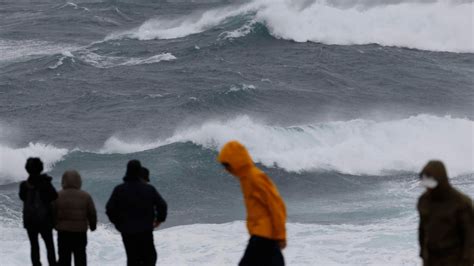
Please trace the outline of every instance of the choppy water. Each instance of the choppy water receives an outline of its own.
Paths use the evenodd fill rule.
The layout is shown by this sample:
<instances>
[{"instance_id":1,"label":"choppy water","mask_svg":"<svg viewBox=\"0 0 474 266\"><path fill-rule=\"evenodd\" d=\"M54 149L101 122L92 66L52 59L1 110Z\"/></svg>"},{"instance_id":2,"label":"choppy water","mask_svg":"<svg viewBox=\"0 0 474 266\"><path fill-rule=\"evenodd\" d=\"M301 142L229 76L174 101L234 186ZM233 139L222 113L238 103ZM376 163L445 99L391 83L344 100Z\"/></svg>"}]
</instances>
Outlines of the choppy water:
<instances>
[{"instance_id":1,"label":"choppy water","mask_svg":"<svg viewBox=\"0 0 474 266\"><path fill-rule=\"evenodd\" d=\"M91 262L95 265L123 263L124 257L116 232L108 228L108 221L103 213L104 205L114 185L120 182L127 159L138 158L151 170L153 182L170 204L170 217L166 229L156 234L161 263L167 265L236 264L243 248L246 236L241 220L245 218L238 183L224 172L215 160L218 148L231 139L238 139L248 146L255 159L275 180L288 205L290 242L286 255L290 265L412 265L419 263L417 256L415 202L421 191L416 180L416 173L428 159L437 158L444 160L456 186L469 195L474 196L473 120L474 116L474 29L472 25L473 1L402 2L398 1L294 1L284 0L220 1L22 1L5 0L0 3L0 228L2 234L0 255L9 266L27 262L28 248L19 213L21 206L16 194L19 181L25 179L24 162L28 156L42 156L59 189L59 178L65 169L78 168L84 177L84 188L92 193L100 212L101 229L90 236Z\"/></svg>"}]
</instances>

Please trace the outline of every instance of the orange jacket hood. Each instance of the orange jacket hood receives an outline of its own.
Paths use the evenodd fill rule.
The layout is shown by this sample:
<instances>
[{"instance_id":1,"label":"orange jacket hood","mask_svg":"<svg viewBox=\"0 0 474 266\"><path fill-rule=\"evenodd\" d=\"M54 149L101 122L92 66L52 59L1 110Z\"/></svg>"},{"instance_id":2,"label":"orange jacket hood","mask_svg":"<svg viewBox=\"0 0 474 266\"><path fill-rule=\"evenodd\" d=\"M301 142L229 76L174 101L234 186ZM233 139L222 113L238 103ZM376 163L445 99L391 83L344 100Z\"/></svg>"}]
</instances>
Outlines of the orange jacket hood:
<instances>
[{"instance_id":1,"label":"orange jacket hood","mask_svg":"<svg viewBox=\"0 0 474 266\"><path fill-rule=\"evenodd\" d=\"M246 148L240 143L237 141L231 141L224 145L218 157L218 161L223 164L229 164L232 170L232 174L242 178L250 169L254 167L254 164L252 159Z\"/></svg>"},{"instance_id":2,"label":"orange jacket hood","mask_svg":"<svg viewBox=\"0 0 474 266\"><path fill-rule=\"evenodd\" d=\"M247 212L247 227L249 234L275 240L286 240L286 207L275 185L268 176L255 166L247 150L243 145L236 141L231 141L224 146L219 155L218 159L221 163L230 165L230 172L239 178Z\"/></svg>"}]
</instances>

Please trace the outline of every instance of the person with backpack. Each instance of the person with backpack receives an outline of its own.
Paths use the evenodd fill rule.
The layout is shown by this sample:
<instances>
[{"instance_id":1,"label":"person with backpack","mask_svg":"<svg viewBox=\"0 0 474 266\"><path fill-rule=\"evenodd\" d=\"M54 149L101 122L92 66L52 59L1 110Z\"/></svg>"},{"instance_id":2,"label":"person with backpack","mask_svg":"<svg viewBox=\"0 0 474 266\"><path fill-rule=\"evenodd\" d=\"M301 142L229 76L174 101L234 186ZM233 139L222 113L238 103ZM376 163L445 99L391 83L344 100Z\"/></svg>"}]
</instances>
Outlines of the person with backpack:
<instances>
[{"instance_id":1,"label":"person with backpack","mask_svg":"<svg viewBox=\"0 0 474 266\"><path fill-rule=\"evenodd\" d=\"M154 187L142 180L142 168L141 163L137 160L132 160L127 163L127 168L123 183L115 187L109 200L106 205L106 213L110 220L121 234L127 256L127 266L145 265L147 266L156 265L157 255L154 244L153 234L153 230L166 220L167 214L167 204Z\"/></svg>"},{"instance_id":2,"label":"person with backpack","mask_svg":"<svg viewBox=\"0 0 474 266\"><path fill-rule=\"evenodd\" d=\"M256 167L246 148L237 141L232 141L224 145L219 155L218 160L225 168L228 172L237 177L240 182L241 187L247 212L247 228L250 235L250 239L244 255L238 266L283 266L285 262L281 251L286 247L286 208L284 202L279 193L277 188L270 178L262 171Z\"/></svg>"},{"instance_id":3,"label":"person with backpack","mask_svg":"<svg viewBox=\"0 0 474 266\"><path fill-rule=\"evenodd\" d=\"M96 231L97 221L97 216L95 206L92 197L86 192L81 189L82 182L80 174L74 170L69 170L64 173L62 177L62 185L63 189L58 193L58 198L54 205L55 227L58 232L58 242L59 266L71 266L71 256L74 255L74 266L83 266L87 265L86 247L87 243L87 231L89 227L92 231Z\"/></svg>"},{"instance_id":4,"label":"person with backpack","mask_svg":"<svg viewBox=\"0 0 474 266\"><path fill-rule=\"evenodd\" d=\"M31 247L31 261L33 266L37 266L41 265L40 258L38 236L39 234L43 238L47 251L47 257L49 266L56 265L56 258L53 237L53 216L52 203L58 196L55 188L51 183L52 177L42 173L44 167L42 161L38 158L28 158L25 168L29 176L27 180L20 183L19 196L23 203L23 221L24 227L27 231Z\"/></svg>"}]
</instances>

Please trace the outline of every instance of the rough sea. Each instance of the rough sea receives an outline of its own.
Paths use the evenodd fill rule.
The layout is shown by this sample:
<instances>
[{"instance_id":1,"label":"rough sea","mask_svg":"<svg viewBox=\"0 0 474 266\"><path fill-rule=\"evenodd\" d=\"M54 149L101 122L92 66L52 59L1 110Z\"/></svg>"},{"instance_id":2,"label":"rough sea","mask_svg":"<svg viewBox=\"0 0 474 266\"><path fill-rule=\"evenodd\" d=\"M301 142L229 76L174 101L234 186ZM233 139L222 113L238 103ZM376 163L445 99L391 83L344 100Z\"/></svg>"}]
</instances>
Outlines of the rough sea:
<instances>
[{"instance_id":1,"label":"rough sea","mask_svg":"<svg viewBox=\"0 0 474 266\"><path fill-rule=\"evenodd\" d=\"M216 161L217 151L226 141L238 139L248 147L255 160L274 180L287 204L288 216L288 248L283 252L289 265L421 265L418 257L416 200L423 191L417 179L417 173L429 159L441 159L446 163L453 184L472 198L474 194L474 5L472 1L410 1L340 0L336 1L256 0L248 1L200 0L161 1L155 0L0 0L0 265L29 265L29 243L21 221L21 203L17 195L19 182L27 177L23 164L28 156L40 156L44 161L57 189L63 172L71 168L79 170L83 178L83 188L92 194L99 212L100 229L89 234L88 257L90 265L124 265L126 259L120 236L104 215L104 206L114 186L120 183L128 160L138 159L151 170L151 180L169 204L168 222L154 234L160 265L237 265L248 239L244 223L245 213L238 181L228 175Z\"/></svg>"}]
</instances>

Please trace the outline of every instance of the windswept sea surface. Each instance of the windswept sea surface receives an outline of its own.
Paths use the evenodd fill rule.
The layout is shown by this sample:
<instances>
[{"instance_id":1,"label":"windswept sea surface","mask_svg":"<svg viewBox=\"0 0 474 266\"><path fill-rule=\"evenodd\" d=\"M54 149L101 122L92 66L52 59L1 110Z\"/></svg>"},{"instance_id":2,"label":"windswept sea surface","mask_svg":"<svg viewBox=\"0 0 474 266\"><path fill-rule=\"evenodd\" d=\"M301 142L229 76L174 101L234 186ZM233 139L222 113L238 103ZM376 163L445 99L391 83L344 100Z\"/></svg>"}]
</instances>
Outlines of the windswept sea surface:
<instances>
[{"instance_id":1,"label":"windswept sea surface","mask_svg":"<svg viewBox=\"0 0 474 266\"><path fill-rule=\"evenodd\" d=\"M246 245L245 212L238 182L226 173L216 161L217 151L227 140L238 139L248 147L255 161L273 178L286 202L288 213L288 247L284 252L287 265L421 265L418 257L416 200L422 192L416 174L430 158L446 162L453 185L474 198L474 5L472 1L392 1L354 0L322 1L260 0L242 1L64 0L1 0L0 5L0 265L27 265L29 261L29 243L21 222L21 203L17 195L19 182L26 178L24 163L29 156L41 156L58 190L63 170L77 168L83 176L83 188L92 194L99 212L100 229L89 234L88 257L90 265L124 265L126 260L120 237L104 215L104 206L114 186L120 183L128 160L138 159L151 170L152 183L169 202L169 221L154 235L161 265L236 265Z\"/></svg>"}]
</instances>

